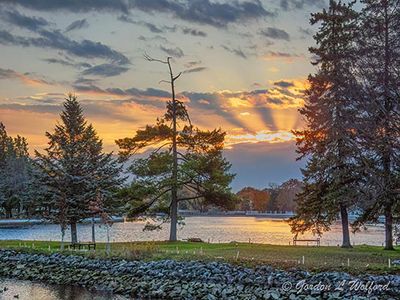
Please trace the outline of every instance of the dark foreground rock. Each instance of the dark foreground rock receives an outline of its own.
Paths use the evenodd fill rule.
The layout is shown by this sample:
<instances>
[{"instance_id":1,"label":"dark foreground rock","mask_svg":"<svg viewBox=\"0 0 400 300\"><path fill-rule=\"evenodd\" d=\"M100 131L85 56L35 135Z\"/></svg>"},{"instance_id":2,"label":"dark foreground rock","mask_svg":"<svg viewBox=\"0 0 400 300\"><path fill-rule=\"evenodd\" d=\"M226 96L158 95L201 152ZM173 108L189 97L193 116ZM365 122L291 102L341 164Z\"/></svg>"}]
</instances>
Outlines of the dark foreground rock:
<instances>
[{"instance_id":1,"label":"dark foreground rock","mask_svg":"<svg viewBox=\"0 0 400 300\"><path fill-rule=\"evenodd\" d=\"M217 262L206 263L197 261L185 262L180 262L169 260L151 262L116 260L90 259L78 256L55 254L50 255L22 253L11 250L0 250L0 276L28 280L45 282L55 284L78 285L93 290L105 290L139 299L399 299L400 291L400 276L396 275L380 276L367 275L355 277L345 273L329 272L314 274L299 270L285 271L277 270L267 266L261 266L255 269L250 269Z\"/></svg>"}]
</instances>

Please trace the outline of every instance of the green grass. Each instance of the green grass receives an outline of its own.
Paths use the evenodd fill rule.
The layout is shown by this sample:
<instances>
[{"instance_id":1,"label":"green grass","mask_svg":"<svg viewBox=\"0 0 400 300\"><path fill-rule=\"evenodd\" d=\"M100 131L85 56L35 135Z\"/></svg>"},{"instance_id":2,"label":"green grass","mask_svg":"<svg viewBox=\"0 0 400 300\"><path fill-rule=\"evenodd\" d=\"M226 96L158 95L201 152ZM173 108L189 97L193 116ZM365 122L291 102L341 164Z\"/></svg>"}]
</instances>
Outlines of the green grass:
<instances>
[{"instance_id":1,"label":"green grass","mask_svg":"<svg viewBox=\"0 0 400 300\"><path fill-rule=\"evenodd\" d=\"M261 264L270 265L282 269L299 268L311 271L343 271L355 274L370 273L400 273L400 267L394 266L388 268L388 260L400 259L400 248L393 251L387 251L378 246L357 246L351 249L344 249L337 247L286 246L259 244L237 243L212 244L206 243L171 242L134 242L130 243L111 243L111 256L126 259L156 260L165 259L186 260L219 261L253 267ZM34 241L0 241L0 248L12 248L27 251L43 252L47 253L59 251L60 247L60 242ZM66 251L67 253L71 252L92 257L106 257L105 243L98 243L96 252L82 251ZM347 266L349 259L350 267ZM304 255L304 266L302 263Z\"/></svg>"}]
</instances>

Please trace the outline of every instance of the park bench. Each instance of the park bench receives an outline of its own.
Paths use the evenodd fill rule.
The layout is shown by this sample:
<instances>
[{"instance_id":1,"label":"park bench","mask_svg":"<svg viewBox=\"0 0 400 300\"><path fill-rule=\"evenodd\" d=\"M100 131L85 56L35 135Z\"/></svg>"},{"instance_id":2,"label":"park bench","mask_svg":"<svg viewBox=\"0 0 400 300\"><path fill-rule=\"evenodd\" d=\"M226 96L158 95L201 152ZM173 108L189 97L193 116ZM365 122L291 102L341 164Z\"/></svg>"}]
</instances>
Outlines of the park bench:
<instances>
[{"instance_id":1,"label":"park bench","mask_svg":"<svg viewBox=\"0 0 400 300\"><path fill-rule=\"evenodd\" d=\"M293 238L293 245L296 246L298 242L306 242L308 246L308 243L316 243L317 246L320 246L320 238L314 239L301 239Z\"/></svg>"},{"instance_id":2,"label":"park bench","mask_svg":"<svg viewBox=\"0 0 400 300\"><path fill-rule=\"evenodd\" d=\"M73 250L79 249L77 250L85 249L86 246L88 249L89 250L93 249L94 251L96 248L96 243L92 243L88 242L86 243L73 243L69 245L69 249L75 249Z\"/></svg>"}]
</instances>

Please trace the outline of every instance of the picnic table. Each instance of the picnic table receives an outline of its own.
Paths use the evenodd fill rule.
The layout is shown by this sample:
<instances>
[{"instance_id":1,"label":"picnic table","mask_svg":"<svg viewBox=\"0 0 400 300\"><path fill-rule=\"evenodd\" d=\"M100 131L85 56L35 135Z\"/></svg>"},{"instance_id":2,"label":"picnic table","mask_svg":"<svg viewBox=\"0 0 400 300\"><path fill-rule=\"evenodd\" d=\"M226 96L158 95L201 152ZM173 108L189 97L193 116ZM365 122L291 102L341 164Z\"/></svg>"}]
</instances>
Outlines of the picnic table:
<instances>
[{"instance_id":1,"label":"picnic table","mask_svg":"<svg viewBox=\"0 0 400 300\"><path fill-rule=\"evenodd\" d=\"M320 246L320 238L314 239L299 239L295 237L294 239L293 237L293 245L296 246L298 242L306 242L308 246L309 241L311 243L316 243L317 246Z\"/></svg>"},{"instance_id":2,"label":"picnic table","mask_svg":"<svg viewBox=\"0 0 400 300\"><path fill-rule=\"evenodd\" d=\"M84 243L78 242L80 243L72 243L68 246L70 250L71 248L75 250L78 249L78 250L85 249L86 246L88 249L89 250L93 249L94 251L96 248L96 243L88 242Z\"/></svg>"}]
</instances>

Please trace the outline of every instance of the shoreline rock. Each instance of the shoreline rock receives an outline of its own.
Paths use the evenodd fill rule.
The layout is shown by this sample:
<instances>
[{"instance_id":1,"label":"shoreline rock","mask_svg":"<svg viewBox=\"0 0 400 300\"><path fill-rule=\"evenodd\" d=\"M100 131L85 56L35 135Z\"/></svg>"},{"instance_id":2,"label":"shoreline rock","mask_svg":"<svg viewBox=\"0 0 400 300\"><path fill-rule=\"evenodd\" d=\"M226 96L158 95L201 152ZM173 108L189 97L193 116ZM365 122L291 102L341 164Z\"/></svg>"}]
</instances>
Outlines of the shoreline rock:
<instances>
[{"instance_id":1,"label":"shoreline rock","mask_svg":"<svg viewBox=\"0 0 400 300\"><path fill-rule=\"evenodd\" d=\"M43 282L51 284L77 285L92 290L103 290L137 299L257 299L396 299L400 293L400 275L365 275L356 277L346 273L334 272L326 272L314 274L301 270L284 271L275 269L269 266L260 266L254 269L217 262L185 261L164 260L158 261L129 261L117 259L93 259L79 256L56 253L51 255L26 253L10 250L0 250L0 276L4 277Z\"/></svg>"}]
</instances>

